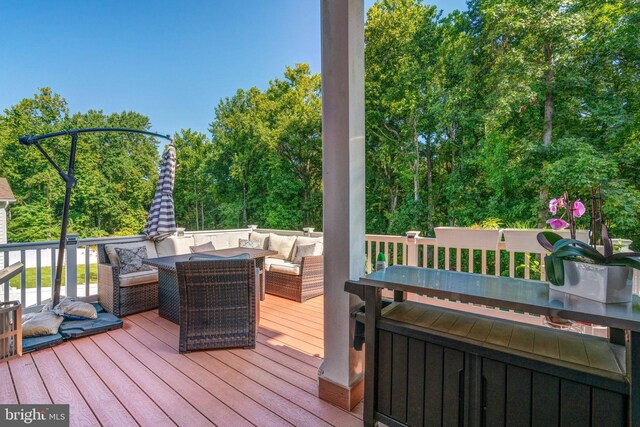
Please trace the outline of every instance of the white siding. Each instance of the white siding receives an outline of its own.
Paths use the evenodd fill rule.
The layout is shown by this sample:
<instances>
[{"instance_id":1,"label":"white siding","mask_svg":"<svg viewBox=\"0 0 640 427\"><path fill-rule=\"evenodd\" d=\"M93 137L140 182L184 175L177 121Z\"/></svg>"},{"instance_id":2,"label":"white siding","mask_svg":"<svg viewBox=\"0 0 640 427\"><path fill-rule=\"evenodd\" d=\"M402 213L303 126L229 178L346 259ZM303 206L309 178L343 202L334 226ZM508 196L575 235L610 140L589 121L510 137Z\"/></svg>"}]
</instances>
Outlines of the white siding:
<instances>
[{"instance_id":1,"label":"white siding","mask_svg":"<svg viewBox=\"0 0 640 427\"><path fill-rule=\"evenodd\" d=\"M6 228L7 224L6 219L6 209L4 205L0 205L0 244L7 243L7 232ZM4 268L4 255L0 252L0 268Z\"/></svg>"},{"instance_id":2,"label":"white siding","mask_svg":"<svg viewBox=\"0 0 640 427\"><path fill-rule=\"evenodd\" d=\"M6 216L6 210L4 207L0 207L0 244L2 244L7 243Z\"/></svg>"}]
</instances>

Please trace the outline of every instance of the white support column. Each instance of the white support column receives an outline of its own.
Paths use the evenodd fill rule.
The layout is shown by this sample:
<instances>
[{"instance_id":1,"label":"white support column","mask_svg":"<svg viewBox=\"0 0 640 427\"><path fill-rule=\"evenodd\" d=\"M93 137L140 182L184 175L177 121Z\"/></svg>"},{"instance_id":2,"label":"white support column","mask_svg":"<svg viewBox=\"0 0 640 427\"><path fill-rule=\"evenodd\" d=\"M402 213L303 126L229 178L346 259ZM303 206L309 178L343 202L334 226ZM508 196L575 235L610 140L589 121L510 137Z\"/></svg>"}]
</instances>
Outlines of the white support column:
<instances>
[{"instance_id":1,"label":"white support column","mask_svg":"<svg viewBox=\"0 0 640 427\"><path fill-rule=\"evenodd\" d=\"M358 278L364 274L365 258L365 151L364 147L365 129L364 88L364 0L321 0L322 37L323 141L323 182L324 198L323 202L324 266L324 335L325 359L319 371L319 397L350 410L361 400L363 391L363 354L352 349L353 323L349 314L359 303L359 299L344 292L345 281Z\"/></svg>"}]
</instances>

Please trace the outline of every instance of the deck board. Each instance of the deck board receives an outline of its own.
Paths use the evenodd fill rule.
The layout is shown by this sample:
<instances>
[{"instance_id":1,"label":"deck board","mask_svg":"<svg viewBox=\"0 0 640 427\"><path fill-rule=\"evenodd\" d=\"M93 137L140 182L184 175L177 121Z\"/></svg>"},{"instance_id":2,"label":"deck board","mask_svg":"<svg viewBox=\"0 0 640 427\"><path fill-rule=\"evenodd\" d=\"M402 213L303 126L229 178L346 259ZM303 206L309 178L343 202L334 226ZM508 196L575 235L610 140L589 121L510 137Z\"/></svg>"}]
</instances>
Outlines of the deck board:
<instances>
[{"instance_id":1,"label":"deck board","mask_svg":"<svg viewBox=\"0 0 640 427\"><path fill-rule=\"evenodd\" d=\"M104 383L71 343L65 343L52 349L60 361L64 360L65 365L68 366L67 371L77 388L93 411L102 425L115 427L124 426L137 425L136 421L118 399Z\"/></svg>"},{"instance_id":2,"label":"deck board","mask_svg":"<svg viewBox=\"0 0 640 427\"><path fill-rule=\"evenodd\" d=\"M9 365L12 375L19 403L47 404L51 404L52 402L32 357L28 354L19 358L13 359L9 361Z\"/></svg>"},{"instance_id":3,"label":"deck board","mask_svg":"<svg viewBox=\"0 0 640 427\"><path fill-rule=\"evenodd\" d=\"M136 426L154 426L176 425L192 427L209 425L226 426L281 426L294 425L317 426L349 426L362 424L362 402L351 413L318 399L317 371L323 357L323 297L318 297L302 304L269 295L261 304L261 320L255 350L235 349L178 354L179 327L163 318L154 310L125 317L123 328L106 333L65 343L52 349L43 350L0 364L0 403L69 403L71 407L71 425Z\"/></svg>"},{"instance_id":4,"label":"deck board","mask_svg":"<svg viewBox=\"0 0 640 427\"><path fill-rule=\"evenodd\" d=\"M50 348L33 354L33 359L35 362L46 387L54 403L69 403L70 407L70 426L78 426L95 425L98 421L90 407L87 404L83 396L77 389L75 385L54 353Z\"/></svg>"},{"instance_id":5,"label":"deck board","mask_svg":"<svg viewBox=\"0 0 640 427\"><path fill-rule=\"evenodd\" d=\"M17 404L18 402L14 385L9 367L7 363L0 363L0 402L7 404Z\"/></svg>"}]
</instances>

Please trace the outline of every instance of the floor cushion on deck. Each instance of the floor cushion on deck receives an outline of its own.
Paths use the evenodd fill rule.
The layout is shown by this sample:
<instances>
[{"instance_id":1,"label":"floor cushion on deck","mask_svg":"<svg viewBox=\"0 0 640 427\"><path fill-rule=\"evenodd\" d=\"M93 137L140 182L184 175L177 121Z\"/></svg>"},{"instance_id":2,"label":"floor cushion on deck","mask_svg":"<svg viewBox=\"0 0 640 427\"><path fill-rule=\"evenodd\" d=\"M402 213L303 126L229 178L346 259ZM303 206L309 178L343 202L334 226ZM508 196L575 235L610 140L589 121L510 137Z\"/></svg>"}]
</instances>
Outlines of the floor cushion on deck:
<instances>
[{"instance_id":1,"label":"floor cushion on deck","mask_svg":"<svg viewBox=\"0 0 640 427\"><path fill-rule=\"evenodd\" d=\"M23 338L22 342L22 346L23 354L46 348L52 347L62 343L64 339L60 333L56 333L56 334L44 336L25 338Z\"/></svg>"},{"instance_id":2,"label":"floor cushion on deck","mask_svg":"<svg viewBox=\"0 0 640 427\"><path fill-rule=\"evenodd\" d=\"M83 301L78 301L64 297L53 311L57 314L69 320L74 320L97 319L97 311L94 305Z\"/></svg>"},{"instance_id":3,"label":"floor cushion on deck","mask_svg":"<svg viewBox=\"0 0 640 427\"><path fill-rule=\"evenodd\" d=\"M66 320L60 325L59 332L64 339L73 339L92 335L123 327L122 326L123 324L122 320L110 313L98 313L98 319L72 320Z\"/></svg>"},{"instance_id":4,"label":"floor cushion on deck","mask_svg":"<svg viewBox=\"0 0 640 427\"><path fill-rule=\"evenodd\" d=\"M56 334L60 325L63 320L63 318L52 311L43 311L45 312L29 313L22 316L22 334L23 338L46 336Z\"/></svg>"}]
</instances>

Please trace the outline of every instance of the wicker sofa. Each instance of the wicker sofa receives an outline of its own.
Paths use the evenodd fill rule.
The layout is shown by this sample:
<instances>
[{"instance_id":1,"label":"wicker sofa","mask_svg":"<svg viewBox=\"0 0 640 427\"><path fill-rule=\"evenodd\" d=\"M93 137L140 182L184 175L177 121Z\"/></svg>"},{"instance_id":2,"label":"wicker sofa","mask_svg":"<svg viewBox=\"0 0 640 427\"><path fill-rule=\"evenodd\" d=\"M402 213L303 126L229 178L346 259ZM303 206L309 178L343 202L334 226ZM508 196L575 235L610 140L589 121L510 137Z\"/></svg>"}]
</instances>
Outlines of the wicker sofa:
<instances>
[{"instance_id":1,"label":"wicker sofa","mask_svg":"<svg viewBox=\"0 0 640 427\"><path fill-rule=\"evenodd\" d=\"M275 295L301 302L323 294L323 271L322 238L317 232L315 237L306 236L301 232L278 231L246 229L187 234L183 236L172 236L155 243L150 241L112 244L99 244L98 291L100 301L106 310L118 316L123 316L156 308L158 304L157 287L158 276L156 270L137 273L121 274L119 261L115 252L115 247L132 247L146 245L148 258L191 253L191 246L198 246L211 242L216 249L238 247L241 239L253 241L262 249L278 250L278 255L265 259L266 292ZM312 243L320 243L315 254L294 261L297 247Z\"/></svg>"}]
</instances>

